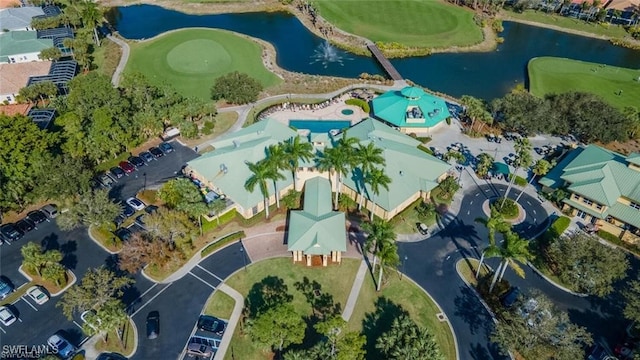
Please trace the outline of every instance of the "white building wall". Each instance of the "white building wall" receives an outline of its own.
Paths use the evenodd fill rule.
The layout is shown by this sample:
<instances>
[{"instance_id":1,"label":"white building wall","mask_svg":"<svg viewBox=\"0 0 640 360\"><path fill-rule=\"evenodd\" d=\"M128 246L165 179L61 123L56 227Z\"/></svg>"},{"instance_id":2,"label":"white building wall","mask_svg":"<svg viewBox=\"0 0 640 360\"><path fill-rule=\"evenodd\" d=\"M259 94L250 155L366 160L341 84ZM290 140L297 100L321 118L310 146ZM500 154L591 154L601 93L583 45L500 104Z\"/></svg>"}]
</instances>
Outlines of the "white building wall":
<instances>
[{"instance_id":1,"label":"white building wall","mask_svg":"<svg viewBox=\"0 0 640 360\"><path fill-rule=\"evenodd\" d=\"M37 61L43 61L37 56L41 53L39 52L36 52L32 53L26 53L22 54L10 55L8 56L9 60L8 63L19 63Z\"/></svg>"}]
</instances>

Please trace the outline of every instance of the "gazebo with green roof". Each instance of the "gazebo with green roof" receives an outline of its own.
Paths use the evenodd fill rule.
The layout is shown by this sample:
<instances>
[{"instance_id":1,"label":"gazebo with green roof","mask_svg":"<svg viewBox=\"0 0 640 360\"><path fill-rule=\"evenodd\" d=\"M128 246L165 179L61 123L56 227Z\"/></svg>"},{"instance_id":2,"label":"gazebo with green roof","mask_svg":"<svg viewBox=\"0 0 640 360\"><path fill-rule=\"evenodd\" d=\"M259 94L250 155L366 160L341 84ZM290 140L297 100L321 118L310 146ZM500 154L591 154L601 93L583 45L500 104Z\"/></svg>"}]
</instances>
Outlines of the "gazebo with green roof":
<instances>
[{"instance_id":1,"label":"gazebo with green roof","mask_svg":"<svg viewBox=\"0 0 640 360\"><path fill-rule=\"evenodd\" d=\"M406 87L399 91L389 91L375 98L371 102L374 116L390 125L398 128L405 133L411 133L424 132L440 124L444 120L451 116L445 101L438 97L428 94L423 90L417 87Z\"/></svg>"},{"instance_id":2,"label":"gazebo with green roof","mask_svg":"<svg viewBox=\"0 0 640 360\"><path fill-rule=\"evenodd\" d=\"M330 258L332 263L340 263L342 255L346 250L346 244L347 240L345 215L341 212L332 210L331 185L328 179L319 176L309 179L305 182L304 199L304 210L291 211L290 215L287 241L288 251L292 252L294 262L306 261L306 265L310 266L317 262L314 259L326 267Z\"/></svg>"}]
</instances>

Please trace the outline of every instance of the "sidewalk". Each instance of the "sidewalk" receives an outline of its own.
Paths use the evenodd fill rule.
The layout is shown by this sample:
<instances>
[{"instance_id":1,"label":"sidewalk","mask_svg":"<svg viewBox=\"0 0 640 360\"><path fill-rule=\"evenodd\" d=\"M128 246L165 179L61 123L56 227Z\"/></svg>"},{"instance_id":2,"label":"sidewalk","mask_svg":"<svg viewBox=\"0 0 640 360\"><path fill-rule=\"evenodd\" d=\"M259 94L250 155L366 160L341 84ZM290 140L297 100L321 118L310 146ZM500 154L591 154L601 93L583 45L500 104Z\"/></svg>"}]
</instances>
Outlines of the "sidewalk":
<instances>
[{"instance_id":1,"label":"sidewalk","mask_svg":"<svg viewBox=\"0 0 640 360\"><path fill-rule=\"evenodd\" d=\"M228 349L235 331L235 329L240 319L244 305L244 297L237 291L224 283L223 283L218 286L218 290L219 290L233 298L235 302L234 308L231 316L228 322L227 326L214 357L214 360L220 360L224 358Z\"/></svg>"},{"instance_id":2,"label":"sidewalk","mask_svg":"<svg viewBox=\"0 0 640 360\"><path fill-rule=\"evenodd\" d=\"M345 321L349 320L354 310L360 291L369 268L367 262L364 258L361 263L355 278L347 301L343 310L342 317Z\"/></svg>"}]
</instances>

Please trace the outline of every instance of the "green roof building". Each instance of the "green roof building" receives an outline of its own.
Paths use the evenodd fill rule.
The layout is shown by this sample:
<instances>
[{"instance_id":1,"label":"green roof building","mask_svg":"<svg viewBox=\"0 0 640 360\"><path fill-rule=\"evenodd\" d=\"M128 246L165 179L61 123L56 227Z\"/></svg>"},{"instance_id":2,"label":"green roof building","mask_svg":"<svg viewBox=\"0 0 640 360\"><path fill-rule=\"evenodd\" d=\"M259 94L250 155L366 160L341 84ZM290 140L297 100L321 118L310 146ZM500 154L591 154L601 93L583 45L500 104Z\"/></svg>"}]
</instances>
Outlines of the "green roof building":
<instances>
[{"instance_id":1,"label":"green roof building","mask_svg":"<svg viewBox=\"0 0 640 360\"><path fill-rule=\"evenodd\" d=\"M415 87L406 87L399 91L389 91L375 98L371 101L372 105L372 111L375 117L387 123L391 126L399 128L403 133L415 133L426 132L430 129L435 127L451 115L444 100L438 97L428 94L422 89Z\"/></svg>"},{"instance_id":2,"label":"green roof building","mask_svg":"<svg viewBox=\"0 0 640 360\"><path fill-rule=\"evenodd\" d=\"M538 182L547 190L564 189L570 194L562 201L564 205L563 209L582 219L587 223L591 223L604 230L632 242L640 241L640 174L640 154L634 153L628 156L611 151L595 145L590 145L573 150L567 154L560 163Z\"/></svg>"},{"instance_id":3,"label":"green roof building","mask_svg":"<svg viewBox=\"0 0 640 360\"><path fill-rule=\"evenodd\" d=\"M15 63L37 61L42 61L38 56L42 50L53 47L54 45L52 39L37 39L37 31L12 31L8 32L0 33L0 63Z\"/></svg>"},{"instance_id":4,"label":"green roof building","mask_svg":"<svg viewBox=\"0 0 640 360\"><path fill-rule=\"evenodd\" d=\"M328 179L317 176L305 181L303 210L290 211L288 234L287 238L288 248L293 254L294 262L303 261L306 257L306 263L309 267L314 263L313 258L317 259L326 267L330 258L332 263L340 263L342 254L346 249L347 240L345 214L341 212L332 210L331 185Z\"/></svg>"}]
</instances>

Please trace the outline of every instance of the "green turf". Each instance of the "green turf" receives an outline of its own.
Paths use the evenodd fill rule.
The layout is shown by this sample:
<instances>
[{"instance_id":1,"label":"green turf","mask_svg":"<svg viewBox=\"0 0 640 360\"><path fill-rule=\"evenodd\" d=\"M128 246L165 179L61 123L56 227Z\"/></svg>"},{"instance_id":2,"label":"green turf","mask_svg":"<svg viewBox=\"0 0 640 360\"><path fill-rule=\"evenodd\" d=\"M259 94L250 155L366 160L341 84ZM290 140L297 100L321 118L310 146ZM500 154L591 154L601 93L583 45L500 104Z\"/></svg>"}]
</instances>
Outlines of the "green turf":
<instances>
[{"instance_id":1,"label":"green turf","mask_svg":"<svg viewBox=\"0 0 640 360\"><path fill-rule=\"evenodd\" d=\"M542 57L529 60L528 69L530 92L537 96L543 96L550 93L560 93L570 91L579 91L597 94L614 106L621 109L627 106L639 107L640 101L640 70L636 70L561 58L547 57ZM621 89L622 93L618 95Z\"/></svg>"},{"instance_id":2,"label":"green turf","mask_svg":"<svg viewBox=\"0 0 640 360\"><path fill-rule=\"evenodd\" d=\"M607 23L586 22L586 21L570 17L563 16L553 13L548 13L532 10L527 10L521 13L507 10L503 10L507 17L509 19L529 21L550 25L557 26L562 28L590 33L597 35L605 36L615 38L621 38L629 35L622 25L614 25Z\"/></svg>"},{"instance_id":3,"label":"green turf","mask_svg":"<svg viewBox=\"0 0 640 360\"><path fill-rule=\"evenodd\" d=\"M156 84L169 83L182 95L210 99L210 90L215 78L233 71L243 72L258 80L266 87L278 84L280 80L263 66L261 58L261 47L256 43L225 31L204 29L187 29L167 34L146 42L136 43L131 46L132 51L125 72L140 71Z\"/></svg>"},{"instance_id":4,"label":"green turf","mask_svg":"<svg viewBox=\"0 0 640 360\"><path fill-rule=\"evenodd\" d=\"M319 8L321 16L342 30L365 37L373 41L395 42L410 46L437 48L470 45L481 42L483 38L482 31L474 22L472 12L458 6L447 4L440 0L417 1L411 0L386 0L364 1L325 0L315 2Z\"/></svg>"}]
</instances>

